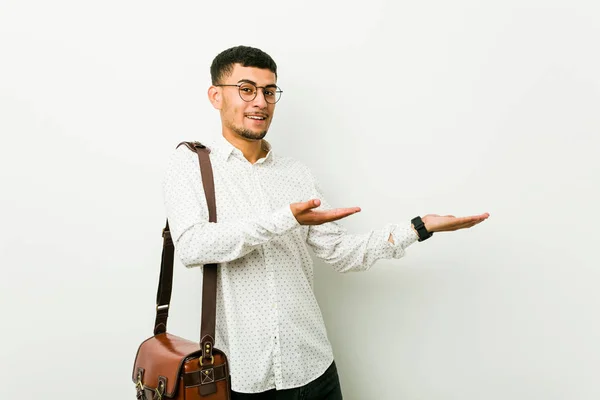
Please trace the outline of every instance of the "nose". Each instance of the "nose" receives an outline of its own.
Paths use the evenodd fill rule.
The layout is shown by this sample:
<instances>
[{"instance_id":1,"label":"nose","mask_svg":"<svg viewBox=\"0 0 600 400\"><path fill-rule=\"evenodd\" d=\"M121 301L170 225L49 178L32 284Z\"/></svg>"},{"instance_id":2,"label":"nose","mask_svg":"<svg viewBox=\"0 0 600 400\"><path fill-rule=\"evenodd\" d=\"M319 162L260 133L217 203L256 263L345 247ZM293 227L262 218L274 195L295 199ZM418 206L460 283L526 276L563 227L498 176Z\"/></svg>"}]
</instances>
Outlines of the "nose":
<instances>
[{"instance_id":1,"label":"nose","mask_svg":"<svg viewBox=\"0 0 600 400\"><path fill-rule=\"evenodd\" d=\"M253 105L258 107L262 109L267 107L268 103L266 101L263 90L259 89L257 89L256 97L253 101Z\"/></svg>"}]
</instances>

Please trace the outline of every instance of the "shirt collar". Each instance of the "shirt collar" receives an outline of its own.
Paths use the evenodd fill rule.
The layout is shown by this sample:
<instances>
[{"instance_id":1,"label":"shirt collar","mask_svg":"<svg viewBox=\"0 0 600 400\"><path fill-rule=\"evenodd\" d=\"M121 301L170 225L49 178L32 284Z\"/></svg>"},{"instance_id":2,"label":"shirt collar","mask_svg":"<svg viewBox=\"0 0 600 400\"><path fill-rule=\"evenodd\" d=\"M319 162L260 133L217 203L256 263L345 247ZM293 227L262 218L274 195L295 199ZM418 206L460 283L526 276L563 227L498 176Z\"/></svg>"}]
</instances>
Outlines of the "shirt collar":
<instances>
[{"instance_id":1,"label":"shirt collar","mask_svg":"<svg viewBox=\"0 0 600 400\"><path fill-rule=\"evenodd\" d=\"M214 149L215 156L217 156L221 161L225 162L229 160L230 156L234 155L244 158L243 153L229 142L224 136L220 135L218 139L213 142L213 146L208 146L213 148L210 149L212 153ZM273 159L272 148L271 144L264 139L262 141L263 149L267 151L267 155L262 159L257 160L257 163L263 163Z\"/></svg>"}]
</instances>

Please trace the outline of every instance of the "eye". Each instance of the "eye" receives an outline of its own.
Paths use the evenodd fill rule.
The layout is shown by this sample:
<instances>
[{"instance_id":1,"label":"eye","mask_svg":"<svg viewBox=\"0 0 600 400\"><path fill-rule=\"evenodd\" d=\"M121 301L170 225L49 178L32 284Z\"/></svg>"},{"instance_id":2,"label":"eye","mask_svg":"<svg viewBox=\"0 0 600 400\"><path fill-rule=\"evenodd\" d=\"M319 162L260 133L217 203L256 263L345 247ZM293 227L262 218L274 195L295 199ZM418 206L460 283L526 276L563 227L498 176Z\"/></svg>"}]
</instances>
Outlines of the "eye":
<instances>
[{"instance_id":1,"label":"eye","mask_svg":"<svg viewBox=\"0 0 600 400\"><path fill-rule=\"evenodd\" d=\"M264 95L266 96L273 97L275 94L276 93L272 90L266 89L264 91Z\"/></svg>"},{"instance_id":2,"label":"eye","mask_svg":"<svg viewBox=\"0 0 600 400\"><path fill-rule=\"evenodd\" d=\"M242 86L241 88L240 86L240 91L244 92L245 93L253 93L253 89L249 87L246 87Z\"/></svg>"}]
</instances>

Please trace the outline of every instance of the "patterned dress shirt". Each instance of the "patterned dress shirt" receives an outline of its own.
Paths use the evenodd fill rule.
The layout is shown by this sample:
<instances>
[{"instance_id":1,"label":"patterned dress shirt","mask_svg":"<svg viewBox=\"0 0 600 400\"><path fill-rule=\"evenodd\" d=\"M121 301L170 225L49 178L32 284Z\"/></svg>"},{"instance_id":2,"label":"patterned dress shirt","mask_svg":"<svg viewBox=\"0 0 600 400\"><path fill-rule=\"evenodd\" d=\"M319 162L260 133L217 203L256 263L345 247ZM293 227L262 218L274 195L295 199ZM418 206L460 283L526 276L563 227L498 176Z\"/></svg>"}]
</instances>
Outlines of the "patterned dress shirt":
<instances>
[{"instance_id":1,"label":"patterned dress shirt","mask_svg":"<svg viewBox=\"0 0 600 400\"><path fill-rule=\"evenodd\" d=\"M313 262L310 252L340 273L368 270L378 259L403 258L406 248L418 239L410 224L402 225L390 224L363 234L349 234L337 221L318 225L300 225L291 212L290 204L317 198L321 200L320 209L330 209L311 171L299 161L274 153L269 142L262 140L268 155L251 165L239 150L222 137L212 142L202 142L209 148L215 183L217 223L208 223L208 211L196 154L183 145L172 152L163 183L165 207L177 255L186 267L200 267L209 263L217 263L217 295L215 347L226 353L230 366L232 389L237 392L256 393L275 388L284 389L302 386L319 377L333 361L333 354L320 309L313 291ZM387 240L391 233L394 244Z\"/></svg>"}]
</instances>

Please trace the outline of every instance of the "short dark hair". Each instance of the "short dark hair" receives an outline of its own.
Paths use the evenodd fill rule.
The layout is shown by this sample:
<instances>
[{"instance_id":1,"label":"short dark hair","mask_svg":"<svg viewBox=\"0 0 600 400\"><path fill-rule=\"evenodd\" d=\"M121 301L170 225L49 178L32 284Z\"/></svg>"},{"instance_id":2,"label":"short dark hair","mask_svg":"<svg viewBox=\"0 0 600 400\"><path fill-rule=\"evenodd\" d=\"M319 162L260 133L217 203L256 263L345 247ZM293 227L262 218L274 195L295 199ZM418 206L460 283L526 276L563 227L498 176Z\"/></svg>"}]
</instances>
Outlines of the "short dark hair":
<instances>
[{"instance_id":1,"label":"short dark hair","mask_svg":"<svg viewBox=\"0 0 600 400\"><path fill-rule=\"evenodd\" d=\"M225 76L232 73L235 64L238 63L245 67L254 67L264 69L268 69L277 76L277 67L275 61L268 54L257 48L239 45L223 51L216 56L213 61L210 68L212 84L219 84Z\"/></svg>"}]
</instances>

